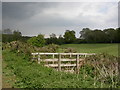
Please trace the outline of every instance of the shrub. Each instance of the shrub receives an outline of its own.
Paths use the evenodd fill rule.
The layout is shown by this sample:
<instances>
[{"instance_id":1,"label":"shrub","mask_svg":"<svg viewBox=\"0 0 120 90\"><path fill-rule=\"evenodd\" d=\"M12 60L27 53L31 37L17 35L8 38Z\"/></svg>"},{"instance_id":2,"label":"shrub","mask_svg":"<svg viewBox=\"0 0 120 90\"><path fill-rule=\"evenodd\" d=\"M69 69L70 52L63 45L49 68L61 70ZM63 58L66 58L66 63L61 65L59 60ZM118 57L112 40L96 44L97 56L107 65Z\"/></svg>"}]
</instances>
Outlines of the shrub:
<instances>
[{"instance_id":1,"label":"shrub","mask_svg":"<svg viewBox=\"0 0 120 90\"><path fill-rule=\"evenodd\" d=\"M12 41L12 42L5 44L3 45L5 45L4 48L5 49L10 49L11 52L14 52L18 54L24 54L30 56L30 55L34 50L33 46L30 45L19 41Z\"/></svg>"},{"instance_id":2,"label":"shrub","mask_svg":"<svg viewBox=\"0 0 120 90\"><path fill-rule=\"evenodd\" d=\"M77 51L73 48L68 48L63 52L68 53L76 53Z\"/></svg>"},{"instance_id":3,"label":"shrub","mask_svg":"<svg viewBox=\"0 0 120 90\"><path fill-rule=\"evenodd\" d=\"M59 45L54 44L50 44L46 47L52 51L50 52L56 52L56 51L59 47Z\"/></svg>"},{"instance_id":4,"label":"shrub","mask_svg":"<svg viewBox=\"0 0 120 90\"><path fill-rule=\"evenodd\" d=\"M33 37L28 40L27 42L32 45L35 46L39 47L43 47L45 44L45 40L43 35L41 34L40 33L37 37Z\"/></svg>"},{"instance_id":5,"label":"shrub","mask_svg":"<svg viewBox=\"0 0 120 90\"><path fill-rule=\"evenodd\" d=\"M59 47L59 45L54 44L50 44L47 46L43 46L45 47L38 48L38 52L48 52L55 53Z\"/></svg>"}]
</instances>

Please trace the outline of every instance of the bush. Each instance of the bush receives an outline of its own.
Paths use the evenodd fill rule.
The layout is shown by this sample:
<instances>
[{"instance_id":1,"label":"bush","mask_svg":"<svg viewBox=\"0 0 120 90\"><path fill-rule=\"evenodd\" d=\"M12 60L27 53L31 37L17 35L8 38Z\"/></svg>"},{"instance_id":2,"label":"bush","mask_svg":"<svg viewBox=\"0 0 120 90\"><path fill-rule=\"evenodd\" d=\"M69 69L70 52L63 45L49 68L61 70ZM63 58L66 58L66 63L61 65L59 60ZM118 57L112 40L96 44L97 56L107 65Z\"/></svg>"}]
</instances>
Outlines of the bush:
<instances>
[{"instance_id":1,"label":"bush","mask_svg":"<svg viewBox=\"0 0 120 90\"><path fill-rule=\"evenodd\" d=\"M77 51L73 48L68 48L63 52L68 53L76 53Z\"/></svg>"},{"instance_id":2,"label":"bush","mask_svg":"<svg viewBox=\"0 0 120 90\"><path fill-rule=\"evenodd\" d=\"M53 44L48 44L50 45L39 48L39 50L37 51L42 52L48 52L55 53L59 47L59 45Z\"/></svg>"},{"instance_id":3,"label":"bush","mask_svg":"<svg viewBox=\"0 0 120 90\"><path fill-rule=\"evenodd\" d=\"M48 52L55 53L59 47L58 45L54 44L49 44L48 46L40 47L33 46L27 43L22 42L18 41L13 41L9 43L3 43L3 48L2 46L3 50L8 49L10 49L11 52L14 52L18 54L18 55L22 54L26 57L27 55L30 59L31 56L31 53L38 52Z\"/></svg>"},{"instance_id":4,"label":"bush","mask_svg":"<svg viewBox=\"0 0 120 90\"><path fill-rule=\"evenodd\" d=\"M14 52L18 54L18 55L21 54L27 55L30 56L33 51L34 53L34 49L33 46L30 45L19 41L12 41L12 42L4 44L3 50L4 49L10 49L11 52Z\"/></svg>"},{"instance_id":5,"label":"bush","mask_svg":"<svg viewBox=\"0 0 120 90\"><path fill-rule=\"evenodd\" d=\"M45 40L43 35L41 34L40 33L37 37L33 37L28 40L27 42L32 45L35 46L39 47L43 47L45 44Z\"/></svg>"}]
</instances>

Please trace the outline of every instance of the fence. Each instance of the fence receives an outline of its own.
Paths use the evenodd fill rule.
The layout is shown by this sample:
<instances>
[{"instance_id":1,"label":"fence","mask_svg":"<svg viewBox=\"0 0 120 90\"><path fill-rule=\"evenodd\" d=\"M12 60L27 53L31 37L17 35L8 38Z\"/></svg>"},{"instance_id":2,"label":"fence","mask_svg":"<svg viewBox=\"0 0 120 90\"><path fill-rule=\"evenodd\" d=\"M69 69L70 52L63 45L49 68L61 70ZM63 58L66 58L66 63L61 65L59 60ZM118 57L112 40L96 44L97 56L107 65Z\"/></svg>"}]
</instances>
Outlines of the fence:
<instances>
[{"instance_id":1,"label":"fence","mask_svg":"<svg viewBox=\"0 0 120 90\"><path fill-rule=\"evenodd\" d=\"M36 61L40 64L42 62L44 62L44 66L55 68L59 71L71 72L75 72L76 70L76 73L79 73L79 70L80 68L83 64L86 57L90 55L96 55L93 53L32 53L33 58L31 59L34 60L38 60Z\"/></svg>"}]
</instances>

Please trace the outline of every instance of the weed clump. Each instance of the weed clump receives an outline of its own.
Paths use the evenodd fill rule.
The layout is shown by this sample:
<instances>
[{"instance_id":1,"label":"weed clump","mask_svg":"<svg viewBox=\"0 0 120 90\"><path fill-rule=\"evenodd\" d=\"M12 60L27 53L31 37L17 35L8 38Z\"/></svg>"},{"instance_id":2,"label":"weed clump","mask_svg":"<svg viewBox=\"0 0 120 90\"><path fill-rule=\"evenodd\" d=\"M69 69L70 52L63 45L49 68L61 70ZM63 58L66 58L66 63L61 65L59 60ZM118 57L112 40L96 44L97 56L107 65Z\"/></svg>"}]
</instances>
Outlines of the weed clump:
<instances>
[{"instance_id":1,"label":"weed clump","mask_svg":"<svg viewBox=\"0 0 120 90\"><path fill-rule=\"evenodd\" d=\"M73 48L68 48L63 52L68 53L76 53L77 51Z\"/></svg>"},{"instance_id":2,"label":"weed clump","mask_svg":"<svg viewBox=\"0 0 120 90\"><path fill-rule=\"evenodd\" d=\"M119 78L118 62L118 60L117 62L118 58L114 56L106 54L102 53L104 54L99 54L88 57L85 59L85 65L89 66L89 67L93 68L92 74L93 74L95 81L98 81L102 83L100 84L106 83L104 84L109 84L109 87L113 87L111 88L115 87L116 88L118 86L119 82L118 78Z\"/></svg>"}]
</instances>

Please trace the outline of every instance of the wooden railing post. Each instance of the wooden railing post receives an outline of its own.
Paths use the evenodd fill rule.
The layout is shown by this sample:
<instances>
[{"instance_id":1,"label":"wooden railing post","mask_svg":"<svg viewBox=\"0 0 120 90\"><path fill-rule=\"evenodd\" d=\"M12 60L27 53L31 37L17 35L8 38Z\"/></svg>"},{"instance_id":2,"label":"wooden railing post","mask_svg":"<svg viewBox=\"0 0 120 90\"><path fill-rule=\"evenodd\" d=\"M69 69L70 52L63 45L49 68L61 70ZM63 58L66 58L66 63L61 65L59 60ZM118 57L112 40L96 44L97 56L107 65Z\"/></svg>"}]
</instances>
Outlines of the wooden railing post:
<instances>
[{"instance_id":1,"label":"wooden railing post","mask_svg":"<svg viewBox=\"0 0 120 90\"><path fill-rule=\"evenodd\" d=\"M79 74L79 54L77 54L76 59L76 73Z\"/></svg>"},{"instance_id":2,"label":"wooden railing post","mask_svg":"<svg viewBox=\"0 0 120 90\"><path fill-rule=\"evenodd\" d=\"M58 71L61 71L61 54L58 54Z\"/></svg>"},{"instance_id":3,"label":"wooden railing post","mask_svg":"<svg viewBox=\"0 0 120 90\"><path fill-rule=\"evenodd\" d=\"M38 64L40 64L40 54L38 52Z\"/></svg>"}]
</instances>

